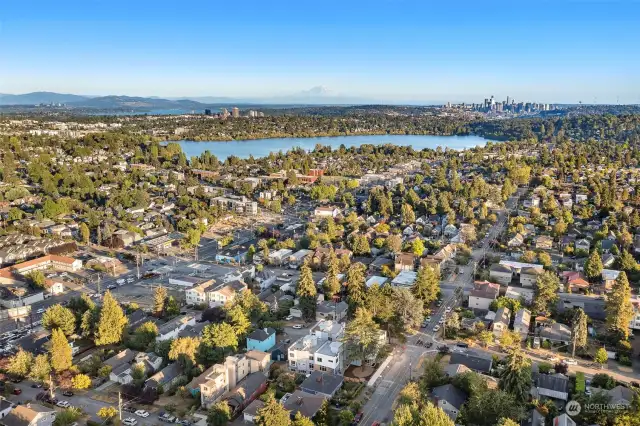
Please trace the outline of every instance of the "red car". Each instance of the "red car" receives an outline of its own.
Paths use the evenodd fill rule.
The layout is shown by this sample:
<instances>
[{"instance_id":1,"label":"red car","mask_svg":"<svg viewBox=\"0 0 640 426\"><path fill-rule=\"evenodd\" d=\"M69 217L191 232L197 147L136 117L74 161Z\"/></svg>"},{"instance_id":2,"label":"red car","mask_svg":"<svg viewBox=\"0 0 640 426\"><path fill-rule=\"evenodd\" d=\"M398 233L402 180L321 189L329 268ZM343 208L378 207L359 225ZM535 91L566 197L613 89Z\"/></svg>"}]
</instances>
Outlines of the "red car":
<instances>
[{"instance_id":1,"label":"red car","mask_svg":"<svg viewBox=\"0 0 640 426\"><path fill-rule=\"evenodd\" d=\"M357 425L361 421L363 417L363 414L364 413L360 412L356 414L353 420L352 425Z\"/></svg>"},{"instance_id":2,"label":"red car","mask_svg":"<svg viewBox=\"0 0 640 426\"><path fill-rule=\"evenodd\" d=\"M20 395L22 392L23 391L19 388L14 388L14 392L13 390L14 395Z\"/></svg>"}]
</instances>

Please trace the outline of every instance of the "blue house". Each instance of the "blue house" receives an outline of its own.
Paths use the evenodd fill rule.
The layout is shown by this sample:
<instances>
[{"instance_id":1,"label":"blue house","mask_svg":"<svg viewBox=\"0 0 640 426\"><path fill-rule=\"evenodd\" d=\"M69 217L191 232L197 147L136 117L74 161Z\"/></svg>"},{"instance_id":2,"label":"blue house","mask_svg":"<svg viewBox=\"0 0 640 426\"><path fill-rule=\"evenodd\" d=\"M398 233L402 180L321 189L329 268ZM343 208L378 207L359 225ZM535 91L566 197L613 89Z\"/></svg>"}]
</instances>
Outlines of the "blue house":
<instances>
[{"instance_id":1,"label":"blue house","mask_svg":"<svg viewBox=\"0 0 640 426\"><path fill-rule=\"evenodd\" d=\"M247 350L256 350L264 352L269 352L270 349L275 346L276 340L276 333L275 329L271 328L266 328L262 329L258 329L252 332L247 338Z\"/></svg>"}]
</instances>

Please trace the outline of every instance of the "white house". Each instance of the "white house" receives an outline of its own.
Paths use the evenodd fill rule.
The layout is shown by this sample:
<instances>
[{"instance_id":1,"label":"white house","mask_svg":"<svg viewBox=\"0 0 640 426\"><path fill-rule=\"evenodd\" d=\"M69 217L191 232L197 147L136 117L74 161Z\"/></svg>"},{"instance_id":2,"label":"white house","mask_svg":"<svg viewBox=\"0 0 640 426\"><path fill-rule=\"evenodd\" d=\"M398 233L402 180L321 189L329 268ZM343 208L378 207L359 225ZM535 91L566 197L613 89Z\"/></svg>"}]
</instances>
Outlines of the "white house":
<instances>
[{"instance_id":1,"label":"white house","mask_svg":"<svg viewBox=\"0 0 640 426\"><path fill-rule=\"evenodd\" d=\"M519 333L521 336L522 340L525 340L528 336L531 317L531 312L528 310L523 308L518 310L515 317L514 322L514 332Z\"/></svg>"},{"instance_id":2,"label":"white house","mask_svg":"<svg viewBox=\"0 0 640 426\"><path fill-rule=\"evenodd\" d=\"M333 217L333 218L337 217L340 213L340 209L334 206L321 206L314 209L314 215L317 217Z\"/></svg>"},{"instance_id":3,"label":"white house","mask_svg":"<svg viewBox=\"0 0 640 426\"><path fill-rule=\"evenodd\" d=\"M472 309L485 310L489 310L490 303L497 299L500 288L500 284L486 282L475 282L473 291L472 289L469 294L468 307Z\"/></svg>"},{"instance_id":4,"label":"white house","mask_svg":"<svg viewBox=\"0 0 640 426\"><path fill-rule=\"evenodd\" d=\"M196 323L195 316L191 315L184 315L175 318L162 325L158 329L158 334L155 341L162 341L176 338L180 332L188 326L194 326Z\"/></svg>"}]
</instances>

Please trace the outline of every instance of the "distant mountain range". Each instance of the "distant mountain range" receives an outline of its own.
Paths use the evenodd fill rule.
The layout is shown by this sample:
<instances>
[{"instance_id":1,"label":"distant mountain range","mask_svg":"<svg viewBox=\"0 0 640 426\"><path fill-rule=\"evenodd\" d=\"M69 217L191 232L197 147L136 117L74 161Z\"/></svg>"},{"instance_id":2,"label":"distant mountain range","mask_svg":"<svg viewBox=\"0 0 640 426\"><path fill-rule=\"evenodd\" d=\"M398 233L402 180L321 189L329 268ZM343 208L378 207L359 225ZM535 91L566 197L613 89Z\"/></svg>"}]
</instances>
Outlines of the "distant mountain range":
<instances>
[{"instance_id":1,"label":"distant mountain range","mask_svg":"<svg viewBox=\"0 0 640 426\"><path fill-rule=\"evenodd\" d=\"M361 98L337 95L321 86L289 95L257 98L242 98L207 96L196 97L162 98L154 96L144 97L119 96L115 95L103 96L93 96L69 94L63 94L51 92L37 92L22 94L0 94L0 105L31 106L41 104L64 104L69 107L81 108L110 109L139 109L144 110L161 109L199 110L210 106L229 105L245 106L256 105L351 105L381 103L390 103Z\"/></svg>"}]
</instances>

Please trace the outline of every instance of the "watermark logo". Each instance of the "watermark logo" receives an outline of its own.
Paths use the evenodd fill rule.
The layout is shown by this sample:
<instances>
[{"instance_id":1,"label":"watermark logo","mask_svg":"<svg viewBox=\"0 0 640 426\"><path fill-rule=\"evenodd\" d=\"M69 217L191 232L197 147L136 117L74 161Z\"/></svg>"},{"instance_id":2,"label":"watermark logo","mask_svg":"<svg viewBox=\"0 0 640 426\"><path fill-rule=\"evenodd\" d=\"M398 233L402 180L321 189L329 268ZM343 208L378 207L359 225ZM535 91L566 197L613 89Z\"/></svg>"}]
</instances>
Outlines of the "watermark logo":
<instances>
[{"instance_id":1,"label":"watermark logo","mask_svg":"<svg viewBox=\"0 0 640 426\"><path fill-rule=\"evenodd\" d=\"M579 414L581 410L581 404L574 400L568 402L565 408L566 414L570 416L575 416Z\"/></svg>"}]
</instances>

